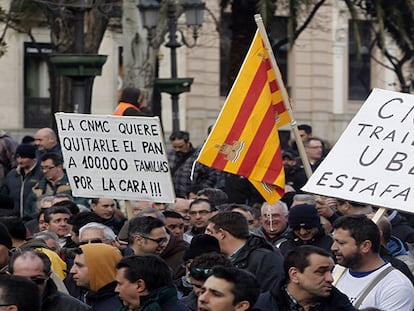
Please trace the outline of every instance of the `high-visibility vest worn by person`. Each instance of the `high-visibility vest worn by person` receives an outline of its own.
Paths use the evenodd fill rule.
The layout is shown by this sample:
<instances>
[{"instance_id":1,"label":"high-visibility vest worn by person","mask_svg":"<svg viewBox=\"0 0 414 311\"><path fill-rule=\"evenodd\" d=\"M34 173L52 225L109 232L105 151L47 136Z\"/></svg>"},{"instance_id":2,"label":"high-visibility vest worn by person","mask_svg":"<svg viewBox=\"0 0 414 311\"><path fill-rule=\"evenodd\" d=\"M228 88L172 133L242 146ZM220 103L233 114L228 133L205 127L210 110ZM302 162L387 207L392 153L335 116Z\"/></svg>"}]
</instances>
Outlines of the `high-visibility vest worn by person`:
<instances>
[{"instance_id":1,"label":"high-visibility vest worn by person","mask_svg":"<svg viewBox=\"0 0 414 311\"><path fill-rule=\"evenodd\" d=\"M113 113L112 114L112 115L117 116L123 116L125 111L126 110L130 108L131 108L137 111L137 112L141 112L141 110L139 108L132 104L124 102L120 102Z\"/></svg>"}]
</instances>

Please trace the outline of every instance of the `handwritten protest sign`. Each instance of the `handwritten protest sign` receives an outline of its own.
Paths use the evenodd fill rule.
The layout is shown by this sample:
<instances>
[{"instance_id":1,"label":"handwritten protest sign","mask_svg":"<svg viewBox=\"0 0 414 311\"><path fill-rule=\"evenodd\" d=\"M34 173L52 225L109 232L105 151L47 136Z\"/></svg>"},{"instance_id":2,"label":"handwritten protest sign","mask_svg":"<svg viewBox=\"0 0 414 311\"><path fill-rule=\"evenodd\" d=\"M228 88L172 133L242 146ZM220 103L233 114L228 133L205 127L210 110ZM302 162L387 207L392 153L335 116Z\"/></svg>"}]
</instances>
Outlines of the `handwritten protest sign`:
<instances>
[{"instance_id":1,"label":"handwritten protest sign","mask_svg":"<svg viewBox=\"0 0 414 311\"><path fill-rule=\"evenodd\" d=\"M395 92L378 89L374 89L366 101L341 136L326 158L316 170L302 190L309 192L351 200L388 208L398 209L403 211L414 212L414 111L414 96L409 94Z\"/></svg>"},{"instance_id":2,"label":"handwritten protest sign","mask_svg":"<svg viewBox=\"0 0 414 311\"><path fill-rule=\"evenodd\" d=\"M169 203L174 202L174 192L166 152L159 120L158 118L142 117L118 117L110 116L56 113L55 116L66 169L74 196L87 197L109 197L117 199L134 200L146 200Z\"/></svg>"}]
</instances>

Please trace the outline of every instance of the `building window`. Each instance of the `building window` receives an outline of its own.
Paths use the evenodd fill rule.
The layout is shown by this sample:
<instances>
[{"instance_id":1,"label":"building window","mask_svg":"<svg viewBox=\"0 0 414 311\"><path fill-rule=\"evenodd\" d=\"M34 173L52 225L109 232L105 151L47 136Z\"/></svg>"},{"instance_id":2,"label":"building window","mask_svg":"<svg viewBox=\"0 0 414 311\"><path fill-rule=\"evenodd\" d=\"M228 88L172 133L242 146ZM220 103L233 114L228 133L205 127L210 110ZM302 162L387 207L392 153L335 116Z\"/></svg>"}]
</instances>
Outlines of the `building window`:
<instances>
[{"instance_id":1,"label":"building window","mask_svg":"<svg viewBox=\"0 0 414 311\"><path fill-rule=\"evenodd\" d=\"M358 28L360 39L359 52L355 34L355 30L352 21L349 21L349 41L348 70L349 74L348 81L348 100L365 100L369 95L371 88L371 74L370 55L369 48L371 40L371 34L370 29L371 25L371 21L358 21Z\"/></svg>"},{"instance_id":2,"label":"building window","mask_svg":"<svg viewBox=\"0 0 414 311\"><path fill-rule=\"evenodd\" d=\"M24 58L24 128L36 128L45 127L50 125L51 107L50 92L49 75L47 63L47 57L52 51L51 44L45 43L24 43L24 50L25 51Z\"/></svg>"}]
</instances>

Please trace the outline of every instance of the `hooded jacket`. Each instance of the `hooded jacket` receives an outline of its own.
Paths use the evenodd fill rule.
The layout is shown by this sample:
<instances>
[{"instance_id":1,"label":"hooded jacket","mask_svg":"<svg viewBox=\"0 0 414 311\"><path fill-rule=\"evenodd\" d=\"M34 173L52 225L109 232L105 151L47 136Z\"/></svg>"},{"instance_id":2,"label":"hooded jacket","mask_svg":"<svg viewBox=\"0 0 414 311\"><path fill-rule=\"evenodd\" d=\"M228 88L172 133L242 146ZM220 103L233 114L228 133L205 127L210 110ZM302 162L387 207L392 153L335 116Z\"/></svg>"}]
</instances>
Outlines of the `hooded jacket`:
<instances>
[{"instance_id":1,"label":"hooded jacket","mask_svg":"<svg viewBox=\"0 0 414 311\"><path fill-rule=\"evenodd\" d=\"M116 271L115 267L122 257L120 252L117 248L106 244L96 243L94 244L86 244L80 246L84 255L85 262L88 268L89 278L89 289L85 296L85 300L88 305L92 306L93 310L98 311L112 311L122 306L122 303L115 291L116 283Z\"/></svg>"},{"instance_id":2,"label":"hooded jacket","mask_svg":"<svg viewBox=\"0 0 414 311\"><path fill-rule=\"evenodd\" d=\"M261 237L253 235L251 235L247 240L244 246L231 256L230 259L235 267L246 270L254 274L260 283L262 292L269 290L274 283L284 278L283 263L284 259L280 251L272 246Z\"/></svg>"},{"instance_id":3,"label":"hooded jacket","mask_svg":"<svg viewBox=\"0 0 414 311\"><path fill-rule=\"evenodd\" d=\"M178 300L176 288L173 286L165 286L160 288L153 290L149 295L140 297L140 307L134 310L130 310L125 307L118 310L123 311L190 311L182 302Z\"/></svg>"}]
</instances>

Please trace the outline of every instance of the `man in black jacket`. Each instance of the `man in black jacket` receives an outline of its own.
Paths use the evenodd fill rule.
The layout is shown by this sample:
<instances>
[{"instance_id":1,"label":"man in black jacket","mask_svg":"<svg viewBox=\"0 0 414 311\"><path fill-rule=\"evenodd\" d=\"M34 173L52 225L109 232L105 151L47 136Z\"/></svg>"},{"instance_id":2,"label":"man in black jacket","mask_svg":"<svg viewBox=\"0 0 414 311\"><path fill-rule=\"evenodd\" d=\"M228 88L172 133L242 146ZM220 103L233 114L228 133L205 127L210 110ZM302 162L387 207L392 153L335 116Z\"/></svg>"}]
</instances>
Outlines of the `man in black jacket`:
<instances>
[{"instance_id":1,"label":"man in black jacket","mask_svg":"<svg viewBox=\"0 0 414 311\"><path fill-rule=\"evenodd\" d=\"M332 270L334 266L334 262L329 252L318 247L306 245L304 246L299 246L290 251L285 258L284 267L286 276L286 280L274 284L271 290L260 295L255 307L263 311L279 311L312 310L311 307L319 306L314 310L323 311L352 311L356 310L345 295L338 290L332 285L333 281Z\"/></svg>"},{"instance_id":2,"label":"man in black jacket","mask_svg":"<svg viewBox=\"0 0 414 311\"><path fill-rule=\"evenodd\" d=\"M244 216L237 212L221 212L212 217L206 229L206 233L215 237L219 242L222 253L228 256L233 265L238 268L247 270L255 275L261 286L261 291L267 291L275 281L283 278L283 257L278 249L275 249L260 236L250 235L248 222Z\"/></svg>"},{"instance_id":3,"label":"man in black jacket","mask_svg":"<svg viewBox=\"0 0 414 311\"><path fill-rule=\"evenodd\" d=\"M50 278L51 272L51 262L45 253L33 251L34 250L25 250L21 253L17 253L12 258L9 264L9 272L14 275L18 275L29 279L36 283L42 296L42 302L41 311L86 311L91 310L89 306L85 304L73 297L58 291L54 281Z\"/></svg>"}]
</instances>

